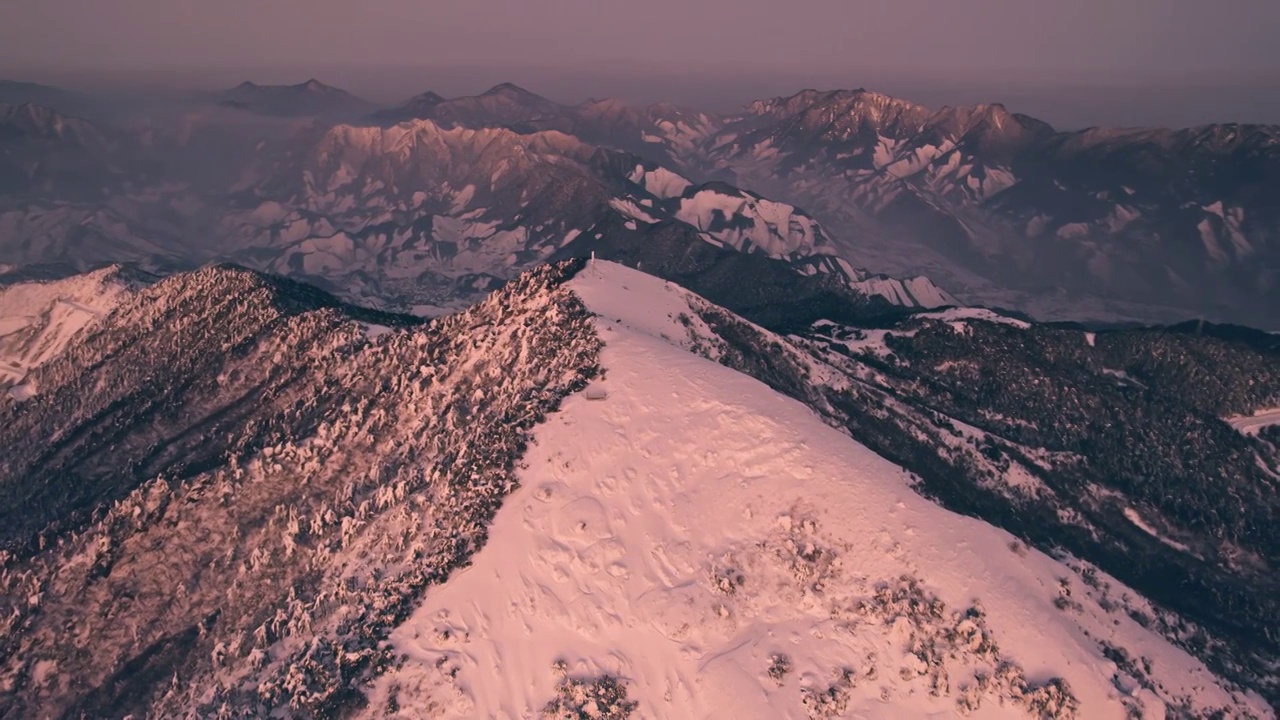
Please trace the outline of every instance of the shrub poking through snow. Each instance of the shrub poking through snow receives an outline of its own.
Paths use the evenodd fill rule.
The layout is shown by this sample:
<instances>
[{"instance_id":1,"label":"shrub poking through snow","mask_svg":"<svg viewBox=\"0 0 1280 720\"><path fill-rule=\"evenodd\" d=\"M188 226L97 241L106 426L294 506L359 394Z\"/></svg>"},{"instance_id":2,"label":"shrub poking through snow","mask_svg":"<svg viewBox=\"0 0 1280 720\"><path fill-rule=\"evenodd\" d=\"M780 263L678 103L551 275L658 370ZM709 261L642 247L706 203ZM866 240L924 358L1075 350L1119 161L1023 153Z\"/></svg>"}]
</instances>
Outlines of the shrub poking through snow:
<instances>
[{"instance_id":1,"label":"shrub poking through snow","mask_svg":"<svg viewBox=\"0 0 1280 720\"><path fill-rule=\"evenodd\" d=\"M1060 610L1078 613L1083 612L1083 606L1076 600L1072 596L1072 592L1070 586L1070 582L1068 578L1059 578L1058 595L1054 601L1054 606Z\"/></svg>"},{"instance_id":2,"label":"shrub poking through snow","mask_svg":"<svg viewBox=\"0 0 1280 720\"><path fill-rule=\"evenodd\" d=\"M770 660L767 672L770 678L772 679L780 686L784 684L786 676L790 673L793 668L792 662L789 657L783 654L774 654L770 656Z\"/></svg>"},{"instance_id":3,"label":"shrub poking through snow","mask_svg":"<svg viewBox=\"0 0 1280 720\"><path fill-rule=\"evenodd\" d=\"M979 709L984 695L994 695L1011 700L1023 709L1029 717L1039 720L1056 720L1076 717L1078 702L1065 681L1055 677L1039 687L1029 685L1021 668L1013 663L1002 663L993 674L979 676L975 684L964 689L957 701L957 708L962 714L967 715Z\"/></svg>"},{"instance_id":4,"label":"shrub poking through snow","mask_svg":"<svg viewBox=\"0 0 1280 720\"><path fill-rule=\"evenodd\" d=\"M732 555L727 554L714 564L710 571L710 581L714 590L722 595L731 596L737 593L739 589L743 587L746 582L745 576L737 566Z\"/></svg>"},{"instance_id":5,"label":"shrub poking through snow","mask_svg":"<svg viewBox=\"0 0 1280 720\"><path fill-rule=\"evenodd\" d=\"M847 668L840 671L834 682L824 690L808 689L804 692L803 703L810 720L827 720L831 718L842 717L846 713L850 699L850 691L855 686L856 678L855 673Z\"/></svg>"},{"instance_id":6,"label":"shrub poking through snow","mask_svg":"<svg viewBox=\"0 0 1280 720\"><path fill-rule=\"evenodd\" d=\"M780 517L778 522L782 538L773 545L773 552L790 572L794 578L808 593L821 594L830 583L838 578L840 565L837 554L834 549L825 546L819 538L818 526L815 520L805 514L797 507L791 513Z\"/></svg>"},{"instance_id":7,"label":"shrub poking through snow","mask_svg":"<svg viewBox=\"0 0 1280 720\"><path fill-rule=\"evenodd\" d=\"M542 710L543 717L553 720L627 720L638 707L638 702L628 700L625 683L614 676L606 675L590 679L568 678L566 666L562 660L553 665L553 669L562 678L556 689L556 695Z\"/></svg>"},{"instance_id":8,"label":"shrub poking through snow","mask_svg":"<svg viewBox=\"0 0 1280 720\"><path fill-rule=\"evenodd\" d=\"M938 697L952 694L947 665L949 661L975 660L995 669L992 673L979 671L973 675L974 682L963 684L957 696L957 709L965 715L978 709L986 696L1014 702L1034 718L1074 718L1079 703L1064 680L1054 678L1039 686L1029 685L1021 667L1005 659L987 627L981 606L975 605L962 612L949 611L941 600L924 589L917 578L904 576L894 583L881 583L871 597L858 604L855 611L864 618L902 629L909 652L898 674L906 682L922 676L927 678L930 694Z\"/></svg>"}]
</instances>

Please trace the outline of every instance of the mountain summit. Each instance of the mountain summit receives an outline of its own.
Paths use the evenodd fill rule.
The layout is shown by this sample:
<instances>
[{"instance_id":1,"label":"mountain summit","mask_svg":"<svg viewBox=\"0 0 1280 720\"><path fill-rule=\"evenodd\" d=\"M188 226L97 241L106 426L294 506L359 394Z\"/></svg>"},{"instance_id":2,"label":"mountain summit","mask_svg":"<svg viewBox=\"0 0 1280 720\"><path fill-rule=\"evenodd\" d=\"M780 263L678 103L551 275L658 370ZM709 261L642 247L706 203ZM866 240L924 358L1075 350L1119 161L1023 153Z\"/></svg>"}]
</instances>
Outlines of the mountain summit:
<instances>
[{"instance_id":1,"label":"mountain summit","mask_svg":"<svg viewBox=\"0 0 1280 720\"><path fill-rule=\"evenodd\" d=\"M535 129L566 129L555 125L556 119L564 112L564 106L510 83L502 83L491 88L480 95L445 99L432 92L427 92L414 97L399 106L377 112L372 117L381 123L393 123L416 119L427 119L445 127L508 127L528 124Z\"/></svg>"},{"instance_id":2,"label":"mountain summit","mask_svg":"<svg viewBox=\"0 0 1280 720\"><path fill-rule=\"evenodd\" d=\"M290 117L309 116L327 116L356 117L373 109L373 104L344 90L327 85L315 79L310 79L297 85L260 85L247 81L215 96L215 101L221 105L249 111L265 115Z\"/></svg>"}]
</instances>

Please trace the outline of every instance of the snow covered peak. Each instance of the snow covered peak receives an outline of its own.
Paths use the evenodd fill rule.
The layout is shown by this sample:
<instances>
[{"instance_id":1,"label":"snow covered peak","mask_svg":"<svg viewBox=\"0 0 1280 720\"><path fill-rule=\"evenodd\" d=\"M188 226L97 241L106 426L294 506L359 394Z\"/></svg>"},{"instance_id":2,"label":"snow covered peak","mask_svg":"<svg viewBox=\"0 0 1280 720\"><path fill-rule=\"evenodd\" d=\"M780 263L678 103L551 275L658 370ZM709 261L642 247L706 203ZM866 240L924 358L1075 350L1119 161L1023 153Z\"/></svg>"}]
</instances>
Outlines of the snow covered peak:
<instances>
[{"instance_id":1,"label":"snow covered peak","mask_svg":"<svg viewBox=\"0 0 1280 720\"><path fill-rule=\"evenodd\" d=\"M1026 116L1011 114L999 103L969 106L945 107L935 111L920 105L886 95L859 89L823 92L808 90L789 97L758 102L749 107L749 113L775 124L754 129L750 135L752 143L767 141L780 152L814 152L809 143L834 146L837 157L871 159L872 153L885 156L874 165L881 168L891 163L890 157L940 148L945 152L960 145L968 152L991 153L999 160L1007 162L1012 153L1052 133L1052 127ZM734 134L735 128L726 128L725 133Z\"/></svg>"},{"instance_id":2,"label":"snow covered peak","mask_svg":"<svg viewBox=\"0 0 1280 720\"><path fill-rule=\"evenodd\" d=\"M547 146L567 149L585 146L580 140L567 134L552 130L533 133L519 133L502 127L480 127L454 126L427 119L410 119L388 128L345 124L335 126L328 131L320 145L339 146L346 144L367 147L400 148L407 149L416 147L417 143L410 140L437 140L450 144L474 145L478 151L490 143L499 142L505 147L522 146L526 147Z\"/></svg>"},{"instance_id":3,"label":"snow covered peak","mask_svg":"<svg viewBox=\"0 0 1280 720\"><path fill-rule=\"evenodd\" d=\"M794 206L769 200L754 194L719 183L708 184L688 189L680 196L676 217L741 252L760 252L771 257L792 261L818 254L829 255L835 252L820 225Z\"/></svg>"},{"instance_id":4,"label":"snow covered peak","mask_svg":"<svg viewBox=\"0 0 1280 720\"><path fill-rule=\"evenodd\" d=\"M785 120L794 125L793 131L835 137L854 132L877 133L896 137L918 131L929 115L929 111L922 106L875 92L858 89L829 91L806 90L789 97L781 97L755 103L747 108L750 114L769 117L774 120Z\"/></svg>"},{"instance_id":5,"label":"snow covered peak","mask_svg":"<svg viewBox=\"0 0 1280 720\"><path fill-rule=\"evenodd\" d=\"M917 276L906 278L895 278L881 274L868 274L862 271L851 285L867 295L881 297L894 305L909 308L932 308L963 305L960 300L925 276Z\"/></svg>"},{"instance_id":6,"label":"snow covered peak","mask_svg":"<svg viewBox=\"0 0 1280 720\"><path fill-rule=\"evenodd\" d=\"M567 285L597 317L602 375L539 428L516 489L495 517L487 543L466 569L435 590L390 637L396 653L406 660L375 683L369 708L396 707L396 717L528 717L545 708L585 708L596 682L616 680L637 717L823 718L874 716L901 717L1098 718L1154 716L1192 696L1192 713L1218 707L1267 715L1260 698L1232 695L1199 663L1126 616L1114 616L1086 597L1069 613L1059 608L1071 569L979 521L947 512L914 492L909 475L817 417L810 409L711 359L744 341L792 354L786 340L741 323L677 286L614 263L591 262ZM1146 657L1151 687L1130 683L1117 664Z\"/></svg>"},{"instance_id":7,"label":"snow covered peak","mask_svg":"<svg viewBox=\"0 0 1280 720\"><path fill-rule=\"evenodd\" d=\"M941 127L952 134L954 140L974 132L980 132L986 137L997 137L1042 139L1054 132L1052 126L1028 116L1009 112L1003 104L993 103L968 106L944 107L937 111L931 119L930 124Z\"/></svg>"},{"instance_id":8,"label":"snow covered peak","mask_svg":"<svg viewBox=\"0 0 1280 720\"><path fill-rule=\"evenodd\" d=\"M367 181L385 190L396 188L403 196L419 192L435 193L441 188L407 181L412 177L432 177L465 185L458 175L465 175L468 182L498 183L504 178L518 178L533 164L557 157L584 163L596 150L570 135L554 131L523 134L497 127L476 128L438 123L432 120L414 119L389 127L341 125L333 127L311 150L307 160L319 166L307 169L313 182L324 180L317 188L319 195L364 173L368 174ZM325 178L332 171L337 177Z\"/></svg>"}]
</instances>

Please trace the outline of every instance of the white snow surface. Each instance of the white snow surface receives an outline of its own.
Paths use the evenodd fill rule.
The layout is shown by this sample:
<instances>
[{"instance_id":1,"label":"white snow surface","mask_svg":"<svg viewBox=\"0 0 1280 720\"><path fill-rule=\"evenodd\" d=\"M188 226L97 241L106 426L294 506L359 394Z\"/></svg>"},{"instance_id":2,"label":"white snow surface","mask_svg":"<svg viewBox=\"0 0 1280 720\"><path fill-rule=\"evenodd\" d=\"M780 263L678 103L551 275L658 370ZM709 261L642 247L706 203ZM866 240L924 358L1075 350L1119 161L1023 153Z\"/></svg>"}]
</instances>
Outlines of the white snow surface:
<instances>
[{"instance_id":1,"label":"white snow surface","mask_svg":"<svg viewBox=\"0 0 1280 720\"><path fill-rule=\"evenodd\" d=\"M1109 614L1082 591L1080 611L1055 609L1061 578L1075 577L1066 564L1011 544L1011 536L982 522L948 512L913 492L906 473L824 422L807 408L748 377L680 348L680 339L709 331L695 317L691 326L681 322L692 294L637 271L600 260L570 283L598 317L604 374L594 385L608 395L595 403L575 394L538 430L521 472L521 487L506 499L473 563L436 589L390 639L407 661L377 681L369 711L381 713L394 693L401 717L534 717L555 694L555 661L564 660L570 678L612 673L626 682L638 718L806 718L805 692L826 690L842 667L856 672L842 718L956 717L956 698L982 664L962 650L959 660L947 660L951 693L935 698L909 647L914 631L908 619L859 614L858 603L907 574L958 613L980 601L1003 659L1022 666L1031 685L1063 677L1079 699L1078 718L1124 718L1126 701L1150 717L1164 717L1162 702L1135 682L1112 682L1117 669L1097 644L1103 639L1153 661L1153 680L1206 706L1245 701L1260 718L1274 716L1259 698L1226 692L1199 662L1119 613ZM972 717L1025 717L1023 708L988 696ZM776 682L767 671L775 655L788 657L793 669Z\"/></svg>"},{"instance_id":2,"label":"white snow surface","mask_svg":"<svg viewBox=\"0 0 1280 720\"><path fill-rule=\"evenodd\" d=\"M1186 545L1165 537L1156 529L1147 522L1138 511L1133 508L1125 508L1124 514L1128 520L1148 534L1166 544L1167 545L1183 552L1190 552L1190 550Z\"/></svg>"},{"instance_id":3,"label":"white snow surface","mask_svg":"<svg viewBox=\"0 0 1280 720\"><path fill-rule=\"evenodd\" d=\"M32 383L24 382L30 372L62 353L79 333L94 325L121 301L131 289L119 276L115 266L55 281L45 282L37 281L18 283L0 289L0 392L7 387L10 395L17 400L26 400L38 391Z\"/></svg>"},{"instance_id":4,"label":"white snow surface","mask_svg":"<svg viewBox=\"0 0 1280 720\"><path fill-rule=\"evenodd\" d=\"M703 189L689 197L682 197L676 215L677 219L713 236L718 240L742 252L758 251L775 258L788 259L800 256L831 255L836 252L826 239L816 221L799 214L794 206L750 195L731 196L711 189ZM711 229L719 220L744 216L753 222L747 227Z\"/></svg>"},{"instance_id":5,"label":"white snow surface","mask_svg":"<svg viewBox=\"0 0 1280 720\"><path fill-rule=\"evenodd\" d=\"M903 280L884 276L873 276L850 284L868 295L879 295L893 304L908 307L932 308L960 304L959 300L934 284L926 277L920 276Z\"/></svg>"},{"instance_id":6,"label":"white snow surface","mask_svg":"<svg viewBox=\"0 0 1280 720\"><path fill-rule=\"evenodd\" d=\"M928 318L943 322L951 323L961 330L966 321L975 320L1008 325L1022 329L1030 329L1030 324L1025 321L1003 315L986 308L976 307L956 307L936 312L922 313L918 317Z\"/></svg>"},{"instance_id":7,"label":"white snow surface","mask_svg":"<svg viewBox=\"0 0 1280 720\"><path fill-rule=\"evenodd\" d=\"M643 210L634 202L630 200L619 198L614 198L609 201L610 206L629 217L649 224L653 224L660 221Z\"/></svg>"},{"instance_id":8,"label":"white snow surface","mask_svg":"<svg viewBox=\"0 0 1280 720\"><path fill-rule=\"evenodd\" d=\"M1280 424L1280 408L1268 408L1257 411L1250 415L1239 415L1226 418L1226 422L1240 432L1246 435L1257 435L1261 429L1268 426Z\"/></svg>"},{"instance_id":9,"label":"white snow surface","mask_svg":"<svg viewBox=\"0 0 1280 720\"><path fill-rule=\"evenodd\" d=\"M679 197L692 185L691 181L665 168L661 167L651 170L647 170L642 166L638 166L632 177L634 181L643 186L649 192L655 196L663 199Z\"/></svg>"}]
</instances>

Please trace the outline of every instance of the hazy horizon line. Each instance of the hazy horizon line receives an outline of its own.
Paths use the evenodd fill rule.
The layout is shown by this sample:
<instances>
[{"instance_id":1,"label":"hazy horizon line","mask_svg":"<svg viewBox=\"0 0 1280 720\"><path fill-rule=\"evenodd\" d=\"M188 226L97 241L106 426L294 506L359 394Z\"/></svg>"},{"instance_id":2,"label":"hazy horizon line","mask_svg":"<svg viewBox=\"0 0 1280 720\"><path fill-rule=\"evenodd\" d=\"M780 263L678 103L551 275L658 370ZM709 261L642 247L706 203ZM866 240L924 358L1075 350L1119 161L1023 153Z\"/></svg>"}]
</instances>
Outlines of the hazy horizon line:
<instances>
[{"instance_id":1,"label":"hazy horizon line","mask_svg":"<svg viewBox=\"0 0 1280 720\"><path fill-rule=\"evenodd\" d=\"M0 64L0 79L42 84L85 93L133 93L141 95L217 91L248 81L263 85L296 85L313 78L379 104L391 106L430 89L448 97L476 95L507 81L559 102L571 103L609 97L636 103L664 101L715 112L736 112L754 100L786 97L806 89L827 90L863 88L931 107L995 103L1066 129L1095 126L1153 126L1186 127L1218 122L1280 125L1280 78L1245 78L1236 73L1230 82L1185 77L1143 82L1121 79L1057 78L1051 81L1004 76L949 79L942 75L875 71L863 73L806 73L784 72L720 75L708 66L697 73L625 72L623 68L566 68L558 66L517 66L502 63L434 65L406 63L256 65L249 63L176 67L69 69L39 68Z\"/></svg>"}]
</instances>

